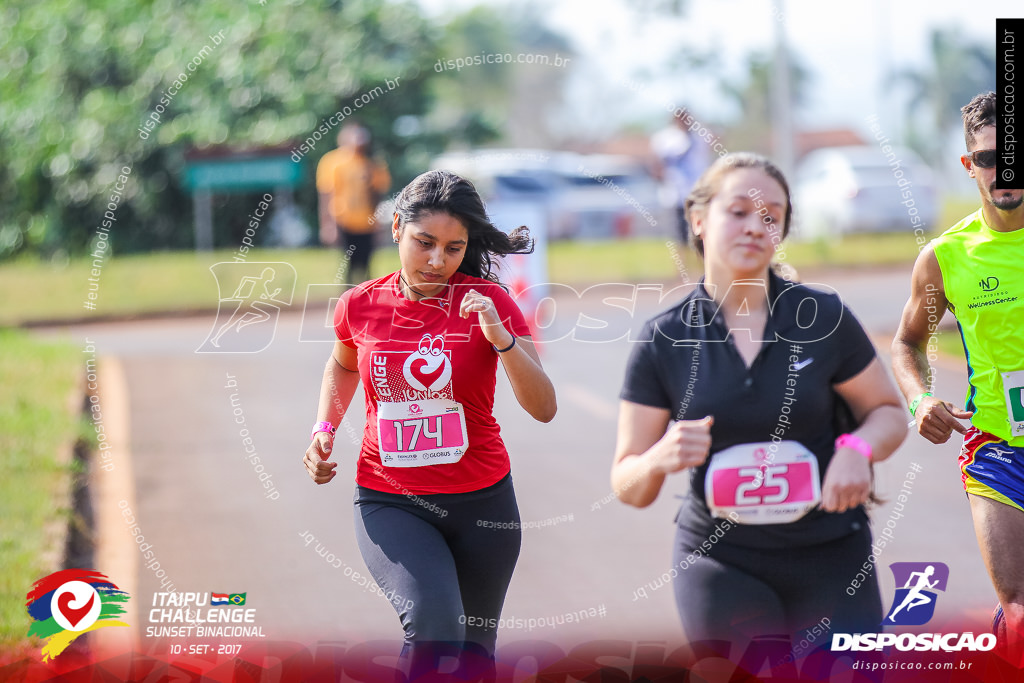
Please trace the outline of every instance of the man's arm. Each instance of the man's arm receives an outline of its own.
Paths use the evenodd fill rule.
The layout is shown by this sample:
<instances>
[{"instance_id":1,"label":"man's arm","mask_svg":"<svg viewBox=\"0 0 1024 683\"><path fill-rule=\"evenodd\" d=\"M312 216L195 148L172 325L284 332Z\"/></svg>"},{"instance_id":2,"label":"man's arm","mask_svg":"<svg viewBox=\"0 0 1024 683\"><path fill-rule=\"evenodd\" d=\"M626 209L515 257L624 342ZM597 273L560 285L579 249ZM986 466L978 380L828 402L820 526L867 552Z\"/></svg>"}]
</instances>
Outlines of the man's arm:
<instances>
[{"instance_id":1,"label":"man's arm","mask_svg":"<svg viewBox=\"0 0 1024 683\"><path fill-rule=\"evenodd\" d=\"M337 229L331 209L331 201L334 190L334 182L335 166L332 152L328 152L319 162L316 172L316 183L318 194L319 237L323 245L333 245L336 241Z\"/></svg>"},{"instance_id":2,"label":"man's arm","mask_svg":"<svg viewBox=\"0 0 1024 683\"><path fill-rule=\"evenodd\" d=\"M928 381L930 373L926 352L927 340L932 336L948 305L939 264L932 245L928 245L921 253L915 263L912 276L911 295L904 309L899 327L891 347L894 376L907 402L931 390ZM914 416L919 434L938 445L948 440L953 430L964 434L968 429L958 420L970 418L974 413L964 411L951 403L932 396L926 396L919 404Z\"/></svg>"}]
</instances>

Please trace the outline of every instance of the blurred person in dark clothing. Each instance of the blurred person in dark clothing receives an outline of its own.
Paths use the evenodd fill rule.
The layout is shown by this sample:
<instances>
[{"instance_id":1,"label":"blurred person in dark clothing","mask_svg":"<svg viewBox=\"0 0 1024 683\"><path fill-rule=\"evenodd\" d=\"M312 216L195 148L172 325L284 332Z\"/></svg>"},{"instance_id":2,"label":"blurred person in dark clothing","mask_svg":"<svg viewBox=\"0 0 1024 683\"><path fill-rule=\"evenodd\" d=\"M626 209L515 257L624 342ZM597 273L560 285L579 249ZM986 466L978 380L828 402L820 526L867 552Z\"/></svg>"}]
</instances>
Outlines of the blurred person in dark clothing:
<instances>
[{"instance_id":1,"label":"blurred person in dark clothing","mask_svg":"<svg viewBox=\"0 0 1024 683\"><path fill-rule=\"evenodd\" d=\"M650 142L651 148L660 161L661 168L660 178L671 194L677 218L678 238L683 245L688 244L689 226L686 216L685 202L696 181L709 165L709 152L707 144L691 130L694 123L700 124L687 109L681 108L678 115L673 115L671 124L653 135Z\"/></svg>"}]
</instances>

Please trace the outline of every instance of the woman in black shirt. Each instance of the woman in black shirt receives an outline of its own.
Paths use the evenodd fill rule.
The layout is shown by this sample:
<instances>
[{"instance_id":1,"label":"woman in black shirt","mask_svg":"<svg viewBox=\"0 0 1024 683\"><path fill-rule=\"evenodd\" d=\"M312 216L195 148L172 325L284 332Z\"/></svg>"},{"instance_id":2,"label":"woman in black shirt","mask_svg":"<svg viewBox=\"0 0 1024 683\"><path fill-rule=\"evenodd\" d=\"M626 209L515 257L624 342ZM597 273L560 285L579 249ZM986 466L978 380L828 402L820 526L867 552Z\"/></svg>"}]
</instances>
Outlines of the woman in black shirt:
<instances>
[{"instance_id":1,"label":"woman in black shirt","mask_svg":"<svg viewBox=\"0 0 1024 683\"><path fill-rule=\"evenodd\" d=\"M846 589L866 564L873 569L870 531L864 505L871 493L873 463L887 458L902 441L907 430L900 397L859 323L836 295L785 280L772 271L771 258L788 231L792 211L786 179L770 161L754 154L734 154L721 158L703 174L686 202L694 242L704 261L705 277L682 302L647 322L642 342L634 346L622 391L616 452L612 473L613 489L624 502L641 508L653 502L669 474L686 471L690 490L680 510L671 577L687 639L738 641L765 635L788 634L794 643L823 621L835 632L878 631L883 614L874 570L852 592ZM846 401L858 428L841 434L835 426L837 396Z\"/></svg>"}]
</instances>

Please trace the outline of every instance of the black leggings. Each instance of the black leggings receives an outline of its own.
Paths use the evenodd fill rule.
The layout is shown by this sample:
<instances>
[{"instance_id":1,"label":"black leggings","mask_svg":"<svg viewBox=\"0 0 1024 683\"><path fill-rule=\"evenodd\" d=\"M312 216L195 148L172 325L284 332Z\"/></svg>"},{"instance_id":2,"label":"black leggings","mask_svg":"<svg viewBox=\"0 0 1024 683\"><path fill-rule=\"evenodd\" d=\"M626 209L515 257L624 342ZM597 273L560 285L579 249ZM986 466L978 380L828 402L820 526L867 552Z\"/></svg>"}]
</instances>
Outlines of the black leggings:
<instances>
[{"instance_id":1,"label":"black leggings","mask_svg":"<svg viewBox=\"0 0 1024 683\"><path fill-rule=\"evenodd\" d=\"M788 636L795 647L803 642L813 649L831 642L830 631L850 633L878 631L883 615L876 568L858 575L871 552L871 531L866 526L851 534L830 542L811 546L779 549L754 549L729 545L726 538L711 548L706 557L685 541L686 533L678 529L673 557L673 567L677 572L673 581L677 605L687 638L691 642L715 640L746 641L758 636L779 635Z\"/></svg>"},{"instance_id":2,"label":"black leggings","mask_svg":"<svg viewBox=\"0 0 1024 683\"><path fill-rule=\"evenodd\" d=\"M436 667L439 644L455 645L472 644L474 652L493 660L498 620L521 546L520 518L510 474L486 489L462 494L405 495L383 492L357 486L354 517L357 542L370 573L389 598L397 611L406 635L402 656L414 670Z\"/></svg>"}]
</instances>

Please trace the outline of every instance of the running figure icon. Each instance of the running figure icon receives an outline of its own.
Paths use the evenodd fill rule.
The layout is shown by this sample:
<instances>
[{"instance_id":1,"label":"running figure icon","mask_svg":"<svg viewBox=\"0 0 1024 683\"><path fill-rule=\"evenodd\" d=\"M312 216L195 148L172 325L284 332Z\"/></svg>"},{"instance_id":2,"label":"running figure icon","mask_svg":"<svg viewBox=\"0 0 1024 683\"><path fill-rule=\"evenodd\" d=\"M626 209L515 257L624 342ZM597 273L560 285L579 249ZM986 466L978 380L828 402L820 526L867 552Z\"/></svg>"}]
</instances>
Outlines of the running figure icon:
<instances>
[{"instance_id":1,"label":"running figure icon","mask_svg":"<svg viewBox=\"0 0 1024 683\"><path fill-rule=\"evenodd\" d=\"M928 581L935 571L934 565L928 565L924 572L912 572L903 588L909 590L904 599L890 614L888 618L891 622L896 623L895 617L905 606L908 612L914 607L932 603L933 597L923 591L927 588L935 588L939 583L938 578L933 582ZM915 585L911 585L915 580L917 576Z\"/></svg>"},{"instance_id":2,"label":"running figure icon","mask_svg":"<svg viewBox=\"0 0 1024 683\"><path fill-rule=\"evenodd\" d=\"M238 331L249 325L270 320L273 312L264 309L263 301L274 302L268 307L276 311L278 308L273 303L282 304L287 303L276 299L282 290L279 286L271 293L270 286L276 275L274 268L266 267L259 277L248 276L243 278L229 300L238 302L238 306L227 322L221 326L217 333L210 341L213 346L219 347L219 340L224 334L232 329ZM259 294L258 300L253 298L259 284L263 284L263 293Z\"/></svg>"},{"instance_id":3,"label":"running figure icon","mask_svg":"<svg viewBox=\"0 0 1024 683\"><path fill-rule=\"evenodd\" d=\"M267 348L273 341L281 312L292 304L297 273L289 262L219 262L209 267L216 283L218 305L217 314L203 343L196 349L195 353L255 353Z\"/></svg>"}]
</instances>

